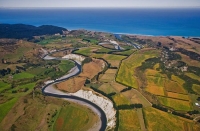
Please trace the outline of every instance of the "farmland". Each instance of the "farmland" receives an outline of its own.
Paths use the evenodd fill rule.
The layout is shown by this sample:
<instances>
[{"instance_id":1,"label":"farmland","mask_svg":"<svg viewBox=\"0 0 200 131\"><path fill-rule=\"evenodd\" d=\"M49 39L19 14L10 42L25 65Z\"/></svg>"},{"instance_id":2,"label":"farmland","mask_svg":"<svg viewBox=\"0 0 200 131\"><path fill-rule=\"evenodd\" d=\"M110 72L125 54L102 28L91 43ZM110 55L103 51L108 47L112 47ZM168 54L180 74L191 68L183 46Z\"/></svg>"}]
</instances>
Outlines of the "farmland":
<instances>
[{"instance_id":1,"label":"farmland","mask_svg":"<svg viewBox=\"0 0 200 131\"><path fill-rule=\"evenodd\" d=\"M170 97L179 99L188 100L189 100L189 96L184 94L182 94L171 92L167 92L167 96Z\"/></svg>"},{"instance_id":2,"label":"farmland","mask_svg":"<svg viewBox=\"0 0 200 131\"><path fill-rule=\"evenodd\" d=\"M161 97L157 97L159 98L159 102L163 105L168 106L166 107L170 107L176 110L185 111L187 111L192 110L191 106L190 101L187 100L185 101L172 98Z\"/></svg>"},{"instance_id":3,"label":"farmland","mask_svg":"<svg viewBox=\"0 0 200 131\"><path fill-rule=\"evenodd\" d=\"M186 75L193 79L200 81L200 76L198 76L192 73L186 73Z\"/></svg>"},{"instance_id":4,"label":"farmland","mask_svg":"<svg viewBox=\"0 0 200 131\"><path fill-rule=\"evenodd\" d=\"M134 76L135 70L135 68L141 65L146 59L150 58L157 57L159 53L159 51L152 49L143 49L134 53L129 57L122 62L117 75L116 80L116 81L124 84L135 88L139 88L139 87L136 77Z\"/></svg>"},{"instance_id":5,"label":"farmland","mask_svg":"<svg viewBox=\"0 0 200 131\"><path fill-rule=\"evenodd\" d=\"M200 85L193 84L192 88L196 93L200 94Z\"/></svg>"},{"instance_id":6,"label":"farmland","mask_svg":"<svg viewBox=\"0 0 200 131\"><path fill-rule=\"evenodd\" d=\"M133 89L128 91L122 93L122 95L123 95L131 101L131 103L141 103L144 107L148 107L152 105L141 95L142 94L137 91Z\"/></svg>"},{"instance_id":7,"label":"farmland","mask_svg":"<svg viewBox=\"0 0 200 131\"><path fill-rule=\"evenodd\" d=\"M119 131L128 131L133 130L137 131L141 130L139 120L137 114L138 113L134 110L120 110L119 113L119 123L120 123L119 127Z\"/></svg>"},{"instance_id":8,"label":"farmland","mask_svg":"<svg viewBox=\"0 0 200 131\"><path fill-rule=\"evenodd\" d=\"M93 90L99 91L113 101L119 114L118 120L119 120L118 130L122 131L137 130L145 130L146 127L148 131L161 130L175 130L180 131L187 130L196 131L200 130L200 125L188 119L192 118L199 117L199 106L195 103L199 103L200 87L199 66L198 55L194 58L193 53L183 54L179 48L173 51L168 50L173 46L183 48L184 40L194 46L194 49L189 47L186 43L187 51L193 51L198 54L199 46L195 47L196 44L187 38L135 36L128 35L124 37L129 42L116 39L113 34L96 32L83 30L73 30L62 36L39 36L29 41L23 40L19 40L16 44L3 46L0 49L1 62L0 67L2 75L0 77L0 130L68 130L94 130L96 123L98 126L99 118L93 111L86 107L72 102L48 96L42 95L41 88L46 80L54 80L66 74L75 64L67 60L42 60L41 48L45 49L48 53L60 49L66 49L63 51L59 51L50 55L57 57L72 53L87 56L90 61L82 64L82 69L80 74L58 84L54 87L65 92L75 92L81 89L86 90ZM108 43L110 40L115 41L126 50L116 50L113 45ZM130 107L130 104L139 104L143 106L139 109L133 108L120 109L120 106ZM100 42L108 42L105 46L99 45ZM130 43L136 43L140 48L136 48ZM181 113L181 115L172 115L173 112ZM188 111L193 112L198 114L189 114ZM190 117L185 120L184 115ZM161 111L163 108L168 110Z\"/></svg>"},{"instance_id":9,"label":"farmland","mask_svg":"<svg viewBox=\"0 0 200 131\"><path fill-rule=\"evenodd\" d=\"M148 76L147 79L147 84L148 84L145 90L153 94L158 95L162 95L163 97L164 93L164 87L163 89L164 85L164 79L161 77Z\"/></svg>"},{"instance_id":10,"label":"farmland","mask_svg":"<svg viewBox=\"0 0 200 131\"><path fill-rule=\"evenodd\" d=\"M130 102L124 95L120 94L117 94L113 96L113 99L118 107L118 105L123 105L130 104Z\"/></svg>"},{"instance_id":11,"label":"farmland","mask_svg":"<svg viewBox=\"0 0 200 131\"><path fill-rule=\"evenodd\" d=\"M194 130L196 131L200 129L200 127L196 124L195 124L191 121L184 119L178 117L168 113L155 109L151 107L147 107L149 108L144 108L144 115L146 123L147 128L149 131L160 130L164 131L175 130L179 131L188 130Z\"/></svg>"},{"instance_id":12,"label":"farmland","mask_svg":"<svg viewBox=\"0 0 200 131\"><path fill-rule=\"evenodd\" d=\"M13 76L13 79L17 80L20 79L29 78L33 78L35 76L33 74L25 73L27 72L24 72L16 74Z\"/></svg>"},{"instance_id":13,"label":"farmland","mask_svg":"<svg viewBox=\"0 0 200 131\"><path fill-rule=\"evenodd\" d=\"M170 91L178 93L186 93L185 89L182 87L183 86L178 83L179 82L172 81L168 79L166 79L165 84L165 89L168 91Z\"/></svg>"},{"instance_id":14,"label":"farmland","mask_svg":"<svg viewBox=\"0 0 200 131\"><path fill-rule=\"evenodd\" d=\"M117 91L112 87L113 86L109 83L105 83L101 85L98 89L106 93L107 94L112 93Z\"/></svg>"},{"instance_id":15,"label":"farmland","mask_svg":"<svg viewBox=\"0 0 200 131\"><path fill-rule=\"evenodd\" d=\"M85 131L91 128L91 125L93 125L100 120L97 119L99 119L91 110L83 106L78 106L75 104L71 104L64 107L60 110L54 125L53 130L58 130L56 131L63 130L72 130L77 131L81 130Z\"/></svg>"},{"instance_id":16,"label":"farmland","mask_svg":"<svg viewBox=\"0 0 200 131\"><path fill-rule=\"evenodd\" d=\"M106 74L102 74L100 77L100 81L105 82L109 82L114 80L115 79L115 75L117 70L115 69L109 69L104 73Z\"/></svg>"}]
</instances>

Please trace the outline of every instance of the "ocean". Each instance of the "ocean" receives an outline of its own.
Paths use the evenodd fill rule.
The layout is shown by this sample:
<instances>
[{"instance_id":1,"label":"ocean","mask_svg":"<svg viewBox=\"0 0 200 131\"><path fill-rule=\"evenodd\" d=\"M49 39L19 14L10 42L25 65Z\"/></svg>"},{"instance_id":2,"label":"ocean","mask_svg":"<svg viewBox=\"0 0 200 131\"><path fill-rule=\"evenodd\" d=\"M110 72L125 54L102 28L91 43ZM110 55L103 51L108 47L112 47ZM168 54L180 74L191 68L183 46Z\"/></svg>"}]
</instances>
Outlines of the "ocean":
<instances>
[{"instance_id":1,"label":"ocean","mask_svg":"<svg viewBox=\"0 0 200 131\"><path fill-rule=\"evenodd\" d=\"M52 9L48 8L44 9L40 8L30 9L12 9L0 8L0 23L16 24L20 23L24 24L28 24L37 26L44 25L54 25L64 27L70 30L77 29L84 29L97 31L101 31L115 33L136 34L143 35L166 36L172 35L177 36L186 36L200 37L200 8L186 9L117 9L99 8L95 9L91 8L90 9L84 8L57 8Z\"/></svg>"}]
</instances>

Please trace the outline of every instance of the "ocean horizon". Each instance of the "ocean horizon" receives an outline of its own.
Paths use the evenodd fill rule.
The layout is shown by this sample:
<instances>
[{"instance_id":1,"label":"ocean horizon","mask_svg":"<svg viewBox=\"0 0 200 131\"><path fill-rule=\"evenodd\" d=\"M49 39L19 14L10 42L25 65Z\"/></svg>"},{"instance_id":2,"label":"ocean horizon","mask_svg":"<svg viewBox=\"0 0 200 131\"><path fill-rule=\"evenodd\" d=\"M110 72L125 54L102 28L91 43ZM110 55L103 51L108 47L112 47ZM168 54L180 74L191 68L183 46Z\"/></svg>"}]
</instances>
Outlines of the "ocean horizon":
<instances>
[{"instance_id":1,"label":"ocean horizon","mask_svg":"<svg viewBox=\"0 0 200 131\"><path fill-rule=\"evenodd\" d=\"M140 35L163 36L175 36L196 37L200 37L200 8L163 8L165 9L157 8L153 9L153 8L146 9L140 8L127 8L129 9L121 8L110 8L112 9L104 8L68 8L30 8L32 9L24 8L0 8L0 23L9 24L27 24L36 26L45 25L53 25L63 27L69 30L82 29L90 30L95 31L108 32L118 34L135 34Z\"/></svg>"}]
</instances>

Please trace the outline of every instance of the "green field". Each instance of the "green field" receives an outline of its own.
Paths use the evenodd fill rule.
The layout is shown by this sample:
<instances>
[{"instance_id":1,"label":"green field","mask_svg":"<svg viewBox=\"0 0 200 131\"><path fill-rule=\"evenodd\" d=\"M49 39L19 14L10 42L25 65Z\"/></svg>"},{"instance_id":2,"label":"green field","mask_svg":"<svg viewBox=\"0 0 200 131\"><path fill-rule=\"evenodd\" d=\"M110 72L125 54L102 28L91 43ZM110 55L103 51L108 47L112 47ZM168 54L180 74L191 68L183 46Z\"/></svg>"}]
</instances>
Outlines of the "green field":
<instances>
[{"instance_id":1,"label":"green field","mask_svg":"<svg viewBox=\"0 0 200 131\"><path fill-rule=\"evenodd\" d=\"M125 105L130 104L130 100L129 102L128 97L127 99L124 95L120 94L117 94L113 96L112 97L115 102L117 106L120 105Z\"/></svg>"},{"instance_id":2,"label":"green field","mask_svg":"<svg viewBox=\"0 0 200 131\"><path fill-rule=\"evenodd\" d=\"M12 99L4 103L0 104L0 123L3 119L7 114L16 102L17 100L17 98L12 98Z\"/></svg>"},{"instance_id":3,"label":"green field","mask_svg":"<svg viewBox=\"0 0 200 131\"><path fill-rule=\"evenodd\" d=\"M113 50L102 47L101 48L96 51L96 52L107 53L113 51Z\"/></svg>"},{"instance_id":4,"label":"green field","mask_svg":"<svg viewBox=\"0 0 200 131\"><path fill-rule=\"evenodd\" d=\"M72 106L71 104L64 107L63 107L59 113L59 114L56 121L55 122L53 129L55 131L61 131L67 130L72 131L85 131L89 129L97 120L94 113L89 109L81 106L75 105L73 104Z\"/></svg>"},{"instance_id":5,"label":"green field","mask_svg":"<svg viewBox=\"0 0 200 131\"><path fill-rule=\"evenodd\" d=\"M34 75L26 72L22 72L22 73L15 74L13 77L14 80L17 80L27 78L33 78L34 76Z\"/></svg>"},{"instance_id":6,"label":"green field","mask_svg":"<svg viewBox=\"0 0 200 131\"><path fill-rule=\"evenodd\" d=\"M92 48L84 48L80 49L74 52L76 53L88 56L90 56L92 52L92 50L91 52Z\"/></svg>"},{"instance_id":7,"label":"green field","mask_svg":"<svg viewBox=\"0 0 200 131\"><path fill-rule=\"evenodd\" d=\"M190 101L185 101L171 98L163 97L158 97L160 103L165 106L170 107L176 110L185 111L189 111L193 109L190 103Z\"/></svg>"},{"instance_id":8,"label":"green field","mask_svg":"<svg viewBox=\"0 0 200 131\"><path fill-rule=\"evenodd\" d=\"M67 73L70 69L74 67L76 65L74 63L70 61L62 60L60 64L59 63L59 68L62 72L66 72Z\"/></svg>"},{"instance_id":9,"label":"green field","mask_svg":"<svg viewBox=\"0 0 200 131\"><path fill-rule=\"evenodd\" d=\"M196 93L200 94L200 85L193 84L192 88Z\"/></svg>"},{"instance_id":10,"label":"green field","mask_svg":"<svg viewBox=\"0 0 200 131\"><path fill-rule=\"evenodd\" d=\"M135 51L137 50L131 49L130 50L118 52L114 52L113 54L126 55L130 55Z\"/></svg>"},{"instance_id":11,"label":"green field","mask_svg":"<svg viewBox=\"0 0 200 131\"><path fill-rule=\"evenodd\" d=\"M192 73L186 73L187 76L195 80L196 80L200 81L200 76L198 76Z\"/></svg>"},{"instance_id":12,"label":"green field","mask_svg":"<svg viewBox=\"0 0 200 131\"><path fill-rule=\"evenodd\" d=\"M12 89L11 88L7 88L10 89L1 94L6 96L4 98L5 102L0 104L0 113L1 111L2 115L0 115L0 121L4 118L9 111L17 101L20 97L24 96L31 92L34 87L35 87L35 83L27 83L29 84L20 85ZM13 93L13 91L16 91L16 93Z\"/></svg>"},{"instance_id":13,"label":"green field","mask_svg":"<svg viewBox=\"0 0 200 131\"><path fill-rule=\"evenodd\" d=\"M159 55L159 51L158 50L150 49L144 49L140 50L132 54L132 55L122 62L117 75L116 80L116 81L132 87L137 88L138 88L139 84L138 86L137 78L134 76L135 70L135 68L141 66L142 62L144 62L146 59L155 57Z\"/></svg>"},{"instance_id":14,"label":"green field","mask_svg":"<svg viewBox=\"0 0 200 131\"><path fill-rule=\"evenodd\" d=\"M45 39L40 41L39 43L38 41L38 44L42 45L53 44L51 43L61 42L62 41L61 37L46 37Z\"/></svg>"},{"instance_id":15,"label":"green field","mask_svg":"<svg viewBox=\"0 0 200 131\"><path fill-rule=\"evenodd\" d=\"M100 58L104 58L106 60L114 60L118 61L123 59L127 57L125 56L120 55L106 54L93 54L92 57Z\"/></svg>"},{"instance_id":16,"label":"green field","mask_svg":"<svg viewBox=\"0 0 200 131\"><path fill-rule=\"evenodd\" d=\"M0 81L0 92L11 87L11 85L2 81Z\"/></svg>"}]
</instances>

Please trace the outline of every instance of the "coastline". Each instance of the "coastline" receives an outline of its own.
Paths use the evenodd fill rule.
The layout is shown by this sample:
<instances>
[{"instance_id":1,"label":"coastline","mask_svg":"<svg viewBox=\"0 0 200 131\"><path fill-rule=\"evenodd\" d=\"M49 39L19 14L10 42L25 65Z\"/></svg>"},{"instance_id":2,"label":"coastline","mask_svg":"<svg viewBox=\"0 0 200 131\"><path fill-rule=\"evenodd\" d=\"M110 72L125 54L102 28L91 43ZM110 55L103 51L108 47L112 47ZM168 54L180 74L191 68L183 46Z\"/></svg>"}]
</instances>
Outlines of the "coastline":
<instances>
[{"instance_id":1,"label":"coastline","mask_svg":"<svg viewBox=\"0 0 200 131\"><path fill-rule=\"evenodd\" d=\"M183 8L177 9L155 9L141 9L133 8L123 9L119 9L111 8L113 9L103 8L96 9L90 8L86 9L78 8L69 8L53 9L49 8L33 9L14 9L0 8L0 23L5 23L14 24L21 23L38 26L43 25L53 25L66 28L71 30L84 29L99 32L107 32L115 34L129 34L134 35L171 36L179 36L196 37L200 37L200 18L199 16L200 12L200 8L187 9Z\"/></svg>"}]
</instances>

